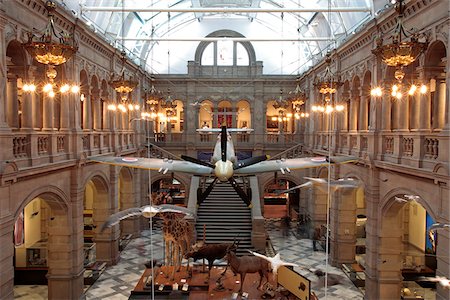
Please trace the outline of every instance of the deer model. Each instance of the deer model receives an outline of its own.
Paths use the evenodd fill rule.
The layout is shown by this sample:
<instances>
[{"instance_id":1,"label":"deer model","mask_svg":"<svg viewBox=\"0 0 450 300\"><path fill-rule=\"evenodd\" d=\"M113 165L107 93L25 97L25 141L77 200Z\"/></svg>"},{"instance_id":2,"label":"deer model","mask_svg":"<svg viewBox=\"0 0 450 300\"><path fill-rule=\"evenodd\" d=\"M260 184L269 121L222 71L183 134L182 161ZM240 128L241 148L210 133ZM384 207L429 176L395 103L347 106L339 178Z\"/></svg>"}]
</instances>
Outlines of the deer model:
<instances>
[{"instance_id":1,"label":"deer model","mask_svg":"<svg viewBox=\"0 0 450 300\"><path fill-rule=\"evenodd\" d=\"M194 262L199 259L206 259L208 262L208 280L210 277L210 275L213 264L216 259L220 259L226 256L228 251L232 249L236 249L236 244L223 243L221 244L206 244L195 250L192 250L186 254L186 259L193 258ZM228 263L226 268L222 275L227 271Z\"/></svg>"},{"instance_id":2,"label":"deer model","mask_svg":"<svg viewBox=\"0 0 450 300\"><path fill-rule=\"evenodd\" d=\"M270 267L269 262L259 257L253 256L244 256L238 257L235 252L237 247L233 249L228 249L227 254L227 259L230 266L233 272L240 274L241 280L241 284L240 288L239 293L242 293L243 284L247 273L254 273L258 272L260 275L260 280L258 288L259 290L261 289L263 276L265 276L268 283L269 280L268 275Z\"/></svg>"}]
</instances>

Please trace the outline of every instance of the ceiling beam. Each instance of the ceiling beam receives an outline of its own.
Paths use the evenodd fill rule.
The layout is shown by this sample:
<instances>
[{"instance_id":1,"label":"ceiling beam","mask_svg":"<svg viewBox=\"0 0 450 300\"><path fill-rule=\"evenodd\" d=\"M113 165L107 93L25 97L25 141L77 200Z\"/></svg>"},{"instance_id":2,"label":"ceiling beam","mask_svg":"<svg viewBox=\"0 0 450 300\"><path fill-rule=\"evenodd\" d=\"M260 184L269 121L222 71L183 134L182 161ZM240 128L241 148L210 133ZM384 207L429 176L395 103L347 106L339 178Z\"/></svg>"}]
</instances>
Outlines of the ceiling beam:
<instances>
[{"instance_id":1,"label":"ceiling beam","mask_svg":"<svg viewBox=\"0 0 450 300\"><path fill-rule=\"evenodd\" d=\"M113 12L152 12L156 13L160 12L199 13L272 13L294 13L317 12L321 12L325 13L330 12L371 12L371 7L333 7L329 8L325 7L306 8L302 7L290 8L260 8L248 7L244 8L228 7L223 7L219 8L215 7L205 8L207 7L196 8L156 7L125 7L123 8L119 6L118 7L96 6L97 7L89 6L82 6L80 11Z\"/></svg>"},{"instance_id":2,"label":"ceiling beam","mask_svg":"<svg viewBox=\"0 0 450 300\"><path fill-rule=\"evenodd\" d=\"M176 38L154 37L117 37L118 40L129 41L153 41L157 42L162 41L173 42L171 41L186 42L195 42L204 41L208 42L219 41L253 42L295 42L318 41L330 41L335 40L331 37L307 37L279 38L257 38L235 37L203 37L181 38Z\"/></svg>"}]
</instances>

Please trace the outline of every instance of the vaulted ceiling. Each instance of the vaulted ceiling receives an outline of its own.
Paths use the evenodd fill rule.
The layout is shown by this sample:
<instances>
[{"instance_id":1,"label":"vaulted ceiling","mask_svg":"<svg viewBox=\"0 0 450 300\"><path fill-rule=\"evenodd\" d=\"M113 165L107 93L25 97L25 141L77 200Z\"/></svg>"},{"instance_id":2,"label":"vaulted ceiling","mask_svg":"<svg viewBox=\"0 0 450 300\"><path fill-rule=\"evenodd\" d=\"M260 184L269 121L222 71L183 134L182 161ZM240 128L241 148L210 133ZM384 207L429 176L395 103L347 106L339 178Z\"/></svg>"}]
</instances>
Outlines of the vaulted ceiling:
<instances>
[{"instance_id":1,"label":"vaulted ceiling","mask_svg":"<svg viewBox=\"0 0 450 300\"><path fill-rule=\"evenodd\" d=\"M118 48L126 50L128 56L150 73L161 73L182 74L187 72L187 61L194 60L195 51L201 39L218 30L231 30L239 33L253 44L257 60L264 62L264 74L299 74L312 65L329 50L335 48L350 35L359 29L362 25L373 17L376 11L384 8L389 0L287 0L281 1L261 0L122 0L60 0L61 4L75 14L106 40Z\"/></svg>"}]
</instances>

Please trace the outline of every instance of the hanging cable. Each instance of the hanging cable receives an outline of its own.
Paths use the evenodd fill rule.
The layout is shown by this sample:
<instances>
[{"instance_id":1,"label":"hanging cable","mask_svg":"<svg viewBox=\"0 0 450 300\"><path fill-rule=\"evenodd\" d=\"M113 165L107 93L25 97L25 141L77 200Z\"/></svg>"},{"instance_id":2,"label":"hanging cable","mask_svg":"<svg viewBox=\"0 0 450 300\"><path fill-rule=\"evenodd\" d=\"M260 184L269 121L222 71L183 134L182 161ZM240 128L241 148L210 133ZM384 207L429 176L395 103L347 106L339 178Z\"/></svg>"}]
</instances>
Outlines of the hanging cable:
<instances>
[{"instance_id":1,"label":"hanging cable","mask_svg":"<svg viewBox=\"0 0 450 300\"><path fill-rule=\"evenodd\" d=\"M324 292L325 299L327 299L328 285L329 258L329 254L330 248L329 250L330 230L330 213L331 191L331 184L330 186L331 178L331 159L328 159L328 178L326 212L326 254L325 263L326 267L325 271ZM332 123L332 111L328 115L328 142L327 140L328 148L328 157L331 158L331 138L332 134L331 129ZM331 0L328 0L328 21L330 32L332 31L331 24ZM333 83L333 79L331 73L332 72L328 72L330 87ZM330 93L330 105L332 105L333 97L333 93Z\"/></svg>"}]
</instances>

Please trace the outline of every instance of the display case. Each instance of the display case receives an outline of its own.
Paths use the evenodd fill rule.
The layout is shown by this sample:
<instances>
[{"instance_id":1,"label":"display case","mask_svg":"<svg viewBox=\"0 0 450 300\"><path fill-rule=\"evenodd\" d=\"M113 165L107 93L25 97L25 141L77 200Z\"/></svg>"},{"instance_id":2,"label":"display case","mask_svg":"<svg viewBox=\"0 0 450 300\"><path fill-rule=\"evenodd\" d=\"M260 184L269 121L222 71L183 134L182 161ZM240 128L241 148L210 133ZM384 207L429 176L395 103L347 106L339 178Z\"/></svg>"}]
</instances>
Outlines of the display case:
<instances>
[{"instance_id":1,"label":"display case","mask_svg":"<svg viewBox=\"0 0 450 300\"><path fill-rule=\"evenodd\" d=\"M39 241L26 249L26 267L47 267L47 242L45 241Z\"/></svg>"},{"instance_id":2,"label":"display case","mask_svg":"<svg viewBox=\"0 0 450 300\"><path fill-rule=\"evenodd\" d=\"M85 210L83 215L84 229L84 242L87 243L92 243L93 241L94 233L95 225L94 227L93 216L92 211L86 210Z\"/></svg>"},{"instance_id":3,"label":"display case","mask_svg":"<svg viewBox=\"0 0 450 300\"><path fill-rule=\"evenodd\" d=\"M96 261L96 244L94 243L84 243L84 267L86 268L93 265Z\"/></svg>"}]
</instances>

